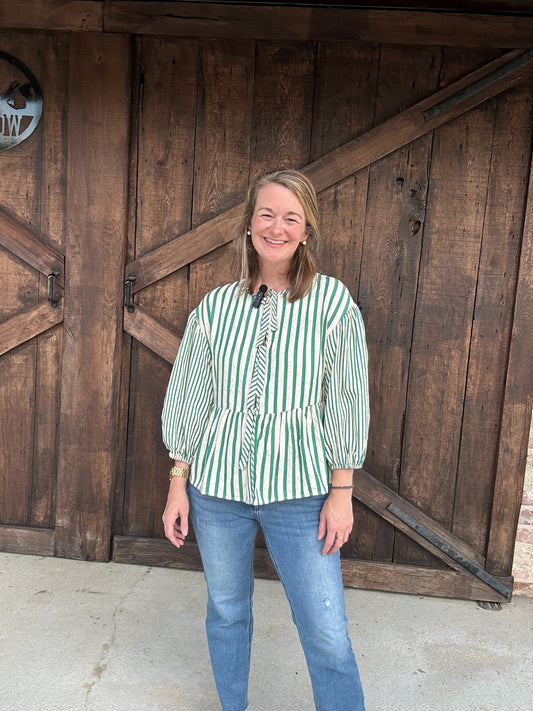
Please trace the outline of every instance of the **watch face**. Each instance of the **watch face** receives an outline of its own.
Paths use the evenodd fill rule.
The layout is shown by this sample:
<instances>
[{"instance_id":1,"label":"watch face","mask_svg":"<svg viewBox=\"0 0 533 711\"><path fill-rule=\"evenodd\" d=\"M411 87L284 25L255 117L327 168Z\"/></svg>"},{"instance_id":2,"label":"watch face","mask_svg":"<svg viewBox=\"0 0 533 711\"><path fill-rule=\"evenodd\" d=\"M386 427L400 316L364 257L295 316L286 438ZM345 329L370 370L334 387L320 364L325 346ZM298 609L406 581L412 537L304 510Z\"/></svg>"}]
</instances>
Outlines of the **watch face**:
<instances>
[{"instance_id":1,"label":"watch face","mask_svg":"<svg viewBox=\"0 0 533 711\"><path fill-rule=\"evenodd\" d=\"M16 146L30 136L38 125L42 112L42 94L37 80L27 67L14 57L10 55L0 51L0 151L4 151Z\"/></svg>"}]
</instances>

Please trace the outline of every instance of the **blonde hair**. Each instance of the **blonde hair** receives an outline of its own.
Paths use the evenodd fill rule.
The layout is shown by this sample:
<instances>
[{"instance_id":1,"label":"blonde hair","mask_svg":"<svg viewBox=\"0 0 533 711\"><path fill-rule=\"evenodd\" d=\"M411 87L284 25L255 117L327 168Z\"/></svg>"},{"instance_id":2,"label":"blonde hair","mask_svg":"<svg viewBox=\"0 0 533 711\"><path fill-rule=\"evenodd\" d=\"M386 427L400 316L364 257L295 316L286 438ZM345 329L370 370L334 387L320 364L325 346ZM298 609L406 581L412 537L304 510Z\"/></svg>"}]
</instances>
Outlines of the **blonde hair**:
<instances>
[{"instance_id":1,"label":"blonde hair","mask_svg":"<svg viewBox=\"0 0 533 711\"><path fill-rule=\"evenodd\" d=\"M310 289L317 272L316 257L319 236L318 225L318 204L315 189L307 177L298 171L290 169L279 169L255 176L249 186L242 217L237 234L237 244L241 258L241 278L247 291L253 294L259 277L259 265L257 253L248 234L259 191L267 184L277 184L289 189L297 198L303 207L306 224L305 230L308 234L306 245L300 244L292 257L288 275L289 285L287 292L287 299L292 302L304 297Z\"/></svg>"}]
</instances>

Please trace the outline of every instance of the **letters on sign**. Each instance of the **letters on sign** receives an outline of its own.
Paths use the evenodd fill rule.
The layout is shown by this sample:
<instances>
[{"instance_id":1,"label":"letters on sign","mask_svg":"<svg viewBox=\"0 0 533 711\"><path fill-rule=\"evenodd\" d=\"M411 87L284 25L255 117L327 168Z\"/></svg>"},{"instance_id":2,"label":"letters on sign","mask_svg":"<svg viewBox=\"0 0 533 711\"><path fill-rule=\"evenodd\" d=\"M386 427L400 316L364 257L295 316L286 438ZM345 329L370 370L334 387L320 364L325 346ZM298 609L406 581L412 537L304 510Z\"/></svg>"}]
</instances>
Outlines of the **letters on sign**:
<instances>
[{"instance_id":1,"label":"letters on sign","mask_svg":"<svg viewBox=\"0 0 533 711\"><path fill-rule=\"evenodd\" d=\"M38 125L42 112L42 94L37 80L27 67L14 57L10 55L0 51L0 152L14 147L30 136Z\"/></svg>"}]
</instances>

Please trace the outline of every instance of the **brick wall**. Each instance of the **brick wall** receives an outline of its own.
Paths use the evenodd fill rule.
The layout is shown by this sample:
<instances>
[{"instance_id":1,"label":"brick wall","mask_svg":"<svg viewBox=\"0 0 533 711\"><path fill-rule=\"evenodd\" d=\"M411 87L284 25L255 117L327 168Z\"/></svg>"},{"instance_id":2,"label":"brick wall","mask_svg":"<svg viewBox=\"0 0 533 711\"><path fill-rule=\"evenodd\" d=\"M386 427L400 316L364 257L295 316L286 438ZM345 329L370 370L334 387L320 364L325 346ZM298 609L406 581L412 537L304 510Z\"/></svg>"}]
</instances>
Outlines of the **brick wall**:
<instances>
[{"instance_id":1,"label":"brick wall","mask_svg":"<svg viewBox=\"0 0 533 711\"><path fill-rule=\"evenodd\" d=\"M513 567L514 589L515 594L524 594L533 597L533 420L530 435L525 479L522 503L518 526Z\"/></svg>"}]
</instances>

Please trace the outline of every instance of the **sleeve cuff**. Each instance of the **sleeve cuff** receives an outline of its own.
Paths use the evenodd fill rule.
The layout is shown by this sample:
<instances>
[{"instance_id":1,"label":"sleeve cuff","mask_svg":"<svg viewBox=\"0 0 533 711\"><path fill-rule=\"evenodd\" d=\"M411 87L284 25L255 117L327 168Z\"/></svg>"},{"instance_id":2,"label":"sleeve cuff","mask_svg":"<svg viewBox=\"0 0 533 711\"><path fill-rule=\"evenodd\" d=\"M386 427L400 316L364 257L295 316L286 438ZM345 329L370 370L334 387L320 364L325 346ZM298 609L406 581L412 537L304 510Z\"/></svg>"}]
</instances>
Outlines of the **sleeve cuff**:
<instances>
[{"instance_id":1,"label":"sleeve cuff","mask_svg":"<svg viewBox=\"0 0 533 711\"><path fill-rule=\"evenodd\" d=\"M173 460L183 462L189 465L191 464L191 461L189 457L185 455L181 452L175 451L169 451L169 457Z\"/></svg>"},{"instance_id":2,"label":"sleeve cuff","mask_svg":"<svg viewBox=\"0 0 533 711\"><path fill-rule=\"evenodd\" d=\"M350 460L347 462L338 462L328 463L330 470L337 469L362 469L365 459L361 460Z\"/></svg>"}]
</instances>

